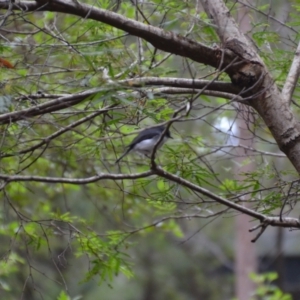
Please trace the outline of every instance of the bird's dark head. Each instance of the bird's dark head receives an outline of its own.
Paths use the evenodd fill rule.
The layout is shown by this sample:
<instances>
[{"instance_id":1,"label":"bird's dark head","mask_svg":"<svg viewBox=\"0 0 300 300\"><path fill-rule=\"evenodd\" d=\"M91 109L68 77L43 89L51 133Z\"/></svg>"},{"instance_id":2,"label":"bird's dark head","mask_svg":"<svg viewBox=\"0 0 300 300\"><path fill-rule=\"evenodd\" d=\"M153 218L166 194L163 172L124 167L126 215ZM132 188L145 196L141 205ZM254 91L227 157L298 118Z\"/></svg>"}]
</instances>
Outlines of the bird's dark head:
<instances>
[{"instance_id":1,"label":"bird's dark head","mask_svg":"<svg viewBox=\"0 0 300 300\"><path fill-rule=\"evenodd\" d=\"M157 130L161 133L165 130L165 126L163 124L162 126L156 127L156 131ZM169 129L168 129L165 134L165 137L173 139L173 137L172 137Z\"/></svg>"}]
</instances>

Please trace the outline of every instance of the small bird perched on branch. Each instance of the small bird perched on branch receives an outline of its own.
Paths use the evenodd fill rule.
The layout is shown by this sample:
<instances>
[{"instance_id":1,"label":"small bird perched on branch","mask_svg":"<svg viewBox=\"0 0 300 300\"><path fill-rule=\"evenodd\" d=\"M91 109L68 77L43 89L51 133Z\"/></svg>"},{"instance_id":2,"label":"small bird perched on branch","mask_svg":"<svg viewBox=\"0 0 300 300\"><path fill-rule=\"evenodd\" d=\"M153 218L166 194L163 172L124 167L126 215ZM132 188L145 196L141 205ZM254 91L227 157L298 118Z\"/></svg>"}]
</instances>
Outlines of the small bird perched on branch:
<instances>
[{"instance_id":1,"label":"small bird perched on branch","mask_svg":"<svg viewBox=\"0 0 300 300\"><path fill-rule=\"evenodd\" d=\"M165 129L165 126L157 126L159 127L154 127L148 128L140 132L127 147L128 148L124 153L119 159L117 159L115 163L117 163L129 153L129 152L134 151L138 153L142 154L148 157L150 156L158 140ZM169 129L168 129L165 134L163 138L160 142L157 148L158 149L166 142L168 138L172 138Z\"/></svg>"}]
</instances>

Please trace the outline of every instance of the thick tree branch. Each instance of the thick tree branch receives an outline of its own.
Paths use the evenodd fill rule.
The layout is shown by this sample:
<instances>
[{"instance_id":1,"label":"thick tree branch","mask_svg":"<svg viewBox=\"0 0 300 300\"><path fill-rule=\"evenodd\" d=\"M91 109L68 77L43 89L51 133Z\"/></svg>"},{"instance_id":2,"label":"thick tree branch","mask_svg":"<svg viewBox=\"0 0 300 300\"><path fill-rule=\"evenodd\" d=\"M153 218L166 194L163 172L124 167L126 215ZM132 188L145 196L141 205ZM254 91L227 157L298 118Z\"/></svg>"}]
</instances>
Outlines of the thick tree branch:
<instances>
[{"instance_id":1,"label":"thick tree branch","mask_svg":"<svg viewBox=\"0 0 300 300\"><path fill-rule=\"evenodd\" d=\"M228 66L230 67L225 71L229 74L236 74L237 64L230 65L233 60L236 59L236 55L229 51L223 51L218 48L210 48L200 43L176 34L170 31L165 31L160 28L142 23L125 17L119 14L75 1L69 0L53 0L49 1L45 0L34 1L21 1L12 5L10 1L4 0L0 0L0 9L7 9L11 5L13 10L22 10L27 12L34 11L50 11L76 15L85 19L92 19L112 26L139 37L152 44L156 48L171 53L192 59L194 61L212 66L218 69ZM220 65L221 61L224 64Z\"/></svg>"},{"instance_id":2,"label":"thick tree branch","mask_svg":"<svg viewBox=\"0 0 300 300\"><path fill-rule=\"evenodd\" d=\"M235 52L237 55L242 56L243 59L257 63L263 65L263 61L261 59L257 54L256 49L255 50L249 41L240 31L235 21L228 10L223 1L219 0L203 0L201 1L206 12L213 20L216 26L216 30L218 35L225 47L229 47L231 51Z\"/></svg>"},{"instance_id":3,"label":"thick tree branch","mask_svg":"<svg viewBox=\"0 0 300 300\"><path fill-rule=\"evenodd\" d=\"M296 51L290 70L283 88L282 91L282 96L283 100L290 104L292 99L292 96L298 80L299 79L300 69L300 41L299 43L296 50Z\"/></svg>"},{"instance_id":4,"label":"thick tree branch","mask_svg":"<svg viewBox=\"0 0 300 300\"><path fill-rule=\"evenodd\" d=\"M263 82L260 88L261 93L257 92L257 96L251 100L251 104L261 116L271 132L281 150L285 153L300 174L300 126L289 106L287 102L283 100L282 96L274 82L271 75L256 52L256 50L239 30L236 24L231 16L229 11L222 0L202 0L203 7L207 13L214 21L217 26L217 31L226 48L228 48L238 55L242 57L249 62L235 75L243 77L247 73L251 74L256 72L255 70L258 65L261 69L261 73L264 74Z\"/></svg>"}]
</instances>

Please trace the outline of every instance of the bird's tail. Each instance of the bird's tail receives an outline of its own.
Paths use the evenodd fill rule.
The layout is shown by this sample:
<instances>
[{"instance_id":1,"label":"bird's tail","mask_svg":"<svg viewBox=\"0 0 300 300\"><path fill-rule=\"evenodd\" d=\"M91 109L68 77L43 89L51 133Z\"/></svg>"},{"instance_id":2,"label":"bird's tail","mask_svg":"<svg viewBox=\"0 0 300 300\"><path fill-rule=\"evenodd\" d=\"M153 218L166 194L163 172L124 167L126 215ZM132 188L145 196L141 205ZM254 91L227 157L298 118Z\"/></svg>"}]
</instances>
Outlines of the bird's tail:
<instances>
[{"instance_id":1,"label":"bird's tail","mask_svg":"<svg viewBox=\"0 0 300 300\"><path fill-rule=\"evenodd\" d=\"M127 155L130 150L131 149L127 149L115 162L115 164L119 163L121 159L122 159Z\"/></svg>"}]
</instances>

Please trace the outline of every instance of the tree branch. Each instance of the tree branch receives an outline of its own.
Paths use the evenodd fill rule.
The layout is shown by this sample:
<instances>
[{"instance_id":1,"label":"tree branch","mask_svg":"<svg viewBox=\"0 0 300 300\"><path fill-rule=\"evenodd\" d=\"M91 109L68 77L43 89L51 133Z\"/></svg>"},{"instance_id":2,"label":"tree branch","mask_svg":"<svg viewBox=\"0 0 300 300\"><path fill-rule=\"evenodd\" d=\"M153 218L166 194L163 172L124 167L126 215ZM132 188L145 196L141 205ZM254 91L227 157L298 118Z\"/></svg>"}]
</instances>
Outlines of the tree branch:
<instances>
[{"instance_id":1,"label":"tree branch","mask_svg":"<svg viewBox=\"0 0 300 300\"><path fill-rule=\"evenodd\" d=\"M72 184L81 185L93 183L104 179L121 180L130 179L130 180L148 177L155 174L152 170L148 170L148 171L140 173L126 174L115 174L101 173L97 175L85 178L77 178L77 179L62 177L52 177L30 176L11 175L0 174L0 179L5 181L6 183L17 182L31 182L54 183L59 183Z\"/></svg>"},{"instance_id":2,"label":"tree branch","mask_svg":"<svg viewBox=\"0 0 300 300\"><path fill-rule=\"evenodd\" d=\"M224 92L233 94L238 95L241 91L241 89L229 82L225 82L217 81L212 82L211 80L189 79L183 78L174 78L170 77L166 78L150 77L143 77L139 78L135 78L117 81L119 82L115 82L122 85L123 84L128 85L133 87L150 86L148 85L155 86L165 86L181 88L201 89L209 85L208 90L213 91Z\"/></svg>"},{"instance_id":3,"label":"tree branch","mask_svg":"<svg viewBox=\"0 0 300 300\"><path fill-rule=\"evenodd\" d=\"M300 228L300 223L299 219L293 218L269 217L265 215L226 199L213 193L208 190L194 184L180 177L166 171L160 167L152 164L152 169L142 173L124 174L113 174L103 173L87 178L77 178L77 179L61 177L52 177L30 176L12 175L0 174L0 179L4 181L7 184L13 182L31 182L75 184L79 185L88 184L102 180L108 179L117 180L130 180L149 177L153 175L157 175L177 183L203 195L221 204L259 220L262 225L258 225L249 231L253 231L263 226L264 230L268 226L274 226L292 228ZM260 235L254 240L255 242Z\"/></svg>"},{"instance_id":4,"label":"tree branch","mask_svg":"<svg viewBox=\"0 0 300 300\"><path fill-rule=\"evenodd\" d=\"M170 31L165 31L160 28L142 23L125 17L119 14L75 1L69 0L53 0L51 1L43 0L37 1L22 1L12 4L12 10L22 10L27 12L34 11L50 11L76 15L85 19L92 19L115 27L131 34L135 36L140 37L151 44L157 49L192 59L194 61L215 67L215 68L220 69L229 65L235 57L237 56L230 52L224 52L217 47L213 48L208 47L200 43L176 34ZM11 1L4 0L0 0L0 9L8 9ZM235 73L236 68L236 64L229 66L229 68L225 71L231 74ZM223 64L219 65L221 61Z\"/></svg>"},{"instance_id":5,"label":"tree branch","mask_svg":"<svg viewBox=\"0 0 300 300\"><path fill-rule=\"evenodd\" d=\"M60 97L57 99L26 109L19 111L12 112L3 114L0 115L0 124L7 124L39 115L56 111L73 106L79 103L84 100L88 97L93 95L100 91L98 89L92 89L81 93Z\"/></svg>"},{"instance_id":6,"label":"tree branch","mask_svg":"<svg viewBox=\"0 0 300 300\"><path fill-rule=\"evenodd\" d=\"M236 95L240 89L227 82L212 82L208 80L187 79L175 78L166 78L146 77L144 78L138 78L116 81L109 82L102 88L91 89L74 95L52 95L37 94L19 97L17 100L25 100L45 98L56 98L54 100L26 109L0 115L0 124L8 124L32 117L49 113L73 106L81 102L87 98L101 91L120 88L124 87L132 89L133 87L154 86L161 86L159 85L174 87L186 88L191 89L188 91L187 89L183 92L193 94L196 88L202 88L209 84L209 88L217 91L206 90L202 91L202 94L211 96L222 97L226 99L233 99L244 103L242 97ZM184 91L171 91L165 90L165 93L181 93ZM163 90L157 90L157 93L163 93Z\"/></svg>"},{"instance_id":7,"label":"tree branch","mask_svg":"<svg viewBox=\"0 0 300 300\"><path fill-rule=\"evenodd\" d=\"M259 67L262 75L263 73L263 81L259 88L262 93L256 92L257 96L252 98L251 103L253 107L260 115L270 130L279 147L287 156L294 166L296 170L300 173L300 161L299 157L300 149L300 125L296 119L287 102L282 100L282 96L274 82L274 80L254 48L239 30L223 1L219 0L201 0L207 15L211 17L217 26L217 31L220 38L225 45L225 48L228 48L239 56L244 58L248 63L241 68L235 75L237 81L242 80L248 74L256 74L256 68Z\"/></svg>"},{"instance_id":8,"label":"tree branch","mask_svg":"<svg viewBox=\"0 0 300 300\"><path fill-rule=\"evenodd\" d=\"M156 166L152 169L154 173L173 182L175 182L190 189L208 197L213 200L228 207L259 220L266 227L270 225L275 226L293 228L300 228L300 223L299 219L293 218L287 218L273 217L269 217L246 207L230 201L213 193L186 180L180 177L166 171L160 167Z\"/></svg>"},{"instance_id":9,"label":"tree branch","mask_svg":"<svg viewBox=\"0 0 300 300\"><path fill-rule=\"evenodd\" d=\"M281 94L282 92L282 96L283 100L290 104L291 104L292 96L298 80L300 72L300 41L297 47L293 61L291 65L290 70L283 88Z\"/></svg>"},{"instance_id":10,"label":"tree branch","mask_svg":"<svg viewBox=\"0 0 300 300\"><path fill-rule=\"evenodd\" d=\"M222 98L232 100L246 104L249 104L249 102L240 96L234 94L223 92L214 91L208 90L195 89L181 88L174 88L165 87L161 88L149 89L149 92L151 92L154 94L172 95L181 94L189 94L189 95L193 94L197 94L201 93L201 95L205 95L209 96Z\"/></svg>"}]
</instances>

